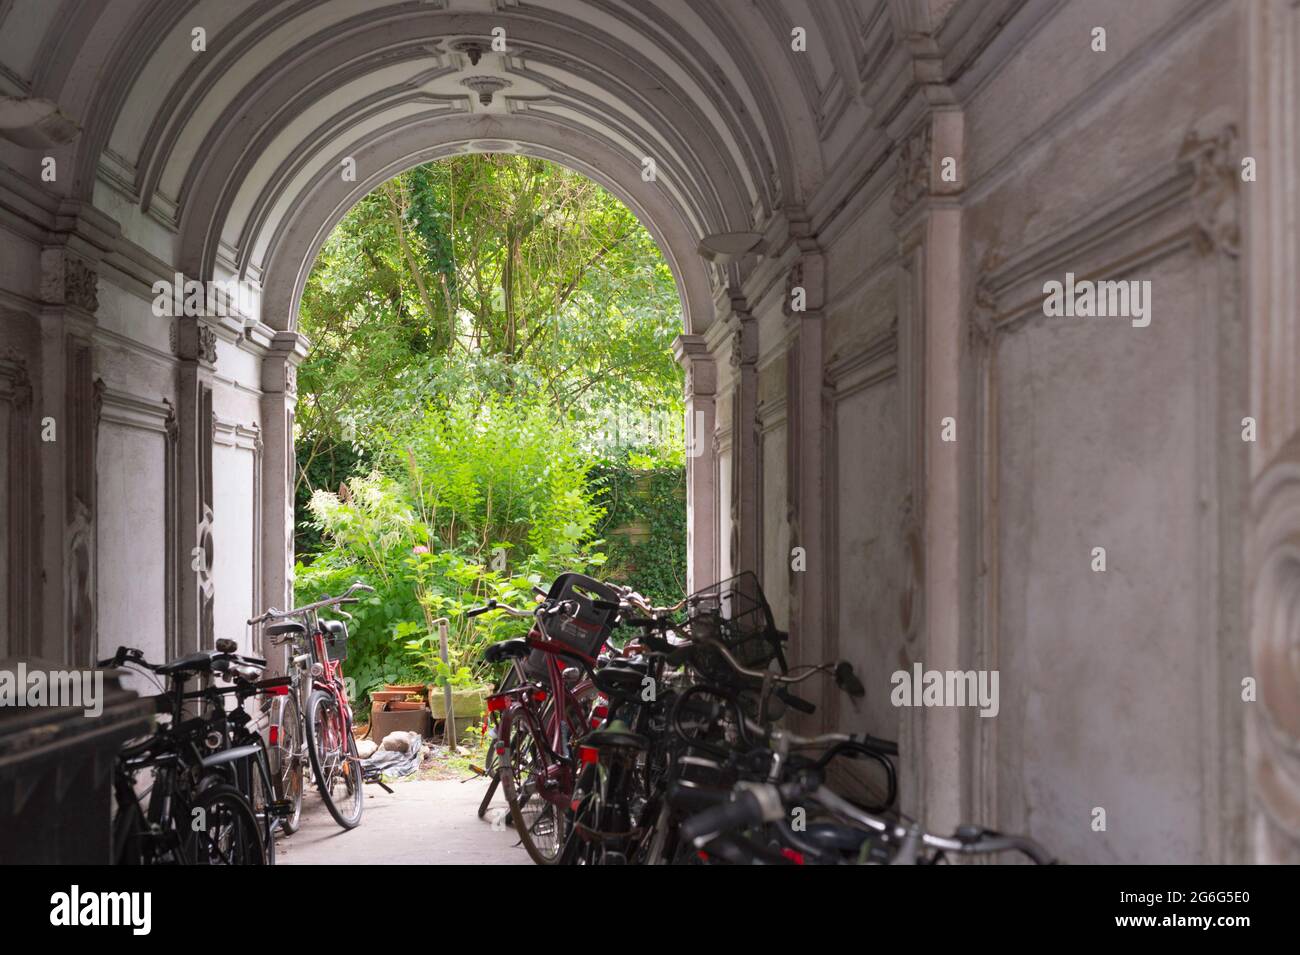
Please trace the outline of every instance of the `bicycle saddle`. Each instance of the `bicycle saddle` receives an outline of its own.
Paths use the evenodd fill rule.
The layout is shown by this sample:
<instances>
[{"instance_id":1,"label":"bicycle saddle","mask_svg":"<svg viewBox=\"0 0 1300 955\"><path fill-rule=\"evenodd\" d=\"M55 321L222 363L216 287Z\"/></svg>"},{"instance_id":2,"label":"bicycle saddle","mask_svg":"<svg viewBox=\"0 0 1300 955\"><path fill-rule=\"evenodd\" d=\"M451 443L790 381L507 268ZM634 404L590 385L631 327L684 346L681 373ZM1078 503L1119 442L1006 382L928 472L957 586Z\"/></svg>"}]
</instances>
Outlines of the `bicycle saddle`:
<instances>
[{"instance_id":1,"label":"bicycle saddle","mask_svg":"<svg viewBox=\"0 0 1300 955\"><path fill-rule=\"evenodd\" d=\"M840 852L858 852L863 844L870 836L868 832L850 827L831 823L816 822L808 824L806 830L803 834L804 839L822 849Z\"/></svg>"},{"instance_id":2,"label":"bicycle saddle","mask_svg":"<svg viewBox=\"0 0 1300 955\"><path fill-rule=\"evenodd\" d=\"M302 623L295 621L284 621L279 623L273 624L267 627L265 632L271 636L277 636L289 634L295 634L301 636L305 636L307 632L307 628Z\"/></svg>"},{"instance_id":3,"label":"bicycle saddle","mask_svg":"<svg viewBox=\"0 0 1300 955\"><path fill-rule=\"evenodd\" d=\"M497 663L510 658L522 658L527 656L531 653L531 649L524 638L514 638L490 645L484 652L483 659L489 663Z\"/></svg>"},{"instance_id":4,"label":"bicycle saddle","mask_svg":"<svg viewBox=\"0 0 1300 955\"><path fill-rule=\"evenodd\" d=\"M639 692L642 688L645 677L644 671L628 666L617 664L612 664L595 672L594 677L595 687L607 695L629 695Z\"/></svg>"},{"instance_id":5,"label":"bicycle saddle","mask_svg":"<svg viewBox=\"0 0 1300 955\"><path fill-rule=\"evenodd\" d=\"M582 744L598 749L648 749L649 741L645 736L631 732L623 721L615 721L611 726L593 731L581 740Z\"/></svg>"}]
</instances>

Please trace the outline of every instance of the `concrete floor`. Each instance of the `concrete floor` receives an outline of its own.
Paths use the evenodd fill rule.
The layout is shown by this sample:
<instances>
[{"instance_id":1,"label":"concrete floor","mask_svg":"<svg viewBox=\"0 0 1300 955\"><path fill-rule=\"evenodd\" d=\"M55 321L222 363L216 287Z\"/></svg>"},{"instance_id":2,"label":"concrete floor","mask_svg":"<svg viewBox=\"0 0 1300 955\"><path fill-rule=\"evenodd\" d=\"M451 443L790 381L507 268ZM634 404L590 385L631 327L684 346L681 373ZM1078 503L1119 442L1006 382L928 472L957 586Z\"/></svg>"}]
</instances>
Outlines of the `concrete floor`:
<instances>
[{"instance_id":1,"label":"concrete floor","mask_svg":"<svg viewBox=\"0 0 1300 955\"><path fill-rule=\"evenodd\" d=\"M477 808L487 785L482 779L462 783L456 780L393 782L393 795L374 785L366 785L367 801L360 826L347 833L333 821L314 789L305 795L302 825L297 833L278 840L276 864L531 864L526 852L519 847L499 790L485 820L477 818Z\"/></svg>"}]
</instances>

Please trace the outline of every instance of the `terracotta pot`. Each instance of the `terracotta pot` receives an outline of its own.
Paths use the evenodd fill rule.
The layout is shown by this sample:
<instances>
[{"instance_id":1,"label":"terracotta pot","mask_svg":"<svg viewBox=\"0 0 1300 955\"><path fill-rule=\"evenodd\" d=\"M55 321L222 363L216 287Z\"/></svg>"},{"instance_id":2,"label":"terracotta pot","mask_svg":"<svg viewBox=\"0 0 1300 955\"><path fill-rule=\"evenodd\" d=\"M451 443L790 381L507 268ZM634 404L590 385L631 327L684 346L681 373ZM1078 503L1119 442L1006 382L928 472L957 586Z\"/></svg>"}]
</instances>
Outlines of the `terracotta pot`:
<instances>
[{"instance_id":1,"label":"terracotta pot","mask_svg":"<svg viewBox=\"0 0 1300 955\"><path fill-rule=\"evenodd\" d=\"M386 703L384 706L387 711L413 711L425 709L426 705L423 700L412 701L402 700L394 700Z\"/></svg>"},{"instance_id":2,"label":"terracotta pot","mask_svg":"<svg viewBox=\"0 0 1300 955\"><path fill-rule=\"evenodd\" d=\"M420 684L409 685L391 684L385 684L383 692L400 692L403 696L408 695L423 695L425 691L425 687Z\"/></svg>"},{"instance_id":3,"label":"terracotta pot","mask_svg":"<svg viewBox=\"0 0 1300 955\"><path fill-rule=\"evenodd\" d=\"M403 700L408 696L407 692L403 690L384 690L380 691L372 691L370 695L373 704L381 704L392 701Z\"/></svg>"}]
</instances>

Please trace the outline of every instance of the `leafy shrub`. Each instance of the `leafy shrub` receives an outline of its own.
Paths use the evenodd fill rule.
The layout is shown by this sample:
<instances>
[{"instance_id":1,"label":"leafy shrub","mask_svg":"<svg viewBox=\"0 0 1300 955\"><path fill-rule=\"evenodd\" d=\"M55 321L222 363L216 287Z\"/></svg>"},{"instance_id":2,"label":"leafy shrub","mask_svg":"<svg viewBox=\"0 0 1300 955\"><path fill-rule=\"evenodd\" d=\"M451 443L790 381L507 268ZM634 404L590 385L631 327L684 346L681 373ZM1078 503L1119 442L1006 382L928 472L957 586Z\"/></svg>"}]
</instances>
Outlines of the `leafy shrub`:
<instances>
[{"instance_id":1,"label":"leafy shrub","mask_svg":"<svg viewBox=\"0 0 1300 955\"><path fill-rule=\"evenodd\" d=\"M326 546L309 565L298 564L295 586L299 603L342 588L358 577L377 589L355 609L348 669L361 698L384 682L424 681L457 685L478 684L490 678L480 654L487 643L520 634L521 622L495 613L467 621L464 611L491 598L516 605L529 603L533 584L545 585L564 570L594 570L604 562L593 534L602 513L588 488L587 465L567 429L556 428L547 410L500 398L428 410L382 433L377 469L349 479L339 493L317 489L309 502L312 523ZM449 627L449 663L439 660L436 619L446 617Z\"/></svg>"}]
</instances>

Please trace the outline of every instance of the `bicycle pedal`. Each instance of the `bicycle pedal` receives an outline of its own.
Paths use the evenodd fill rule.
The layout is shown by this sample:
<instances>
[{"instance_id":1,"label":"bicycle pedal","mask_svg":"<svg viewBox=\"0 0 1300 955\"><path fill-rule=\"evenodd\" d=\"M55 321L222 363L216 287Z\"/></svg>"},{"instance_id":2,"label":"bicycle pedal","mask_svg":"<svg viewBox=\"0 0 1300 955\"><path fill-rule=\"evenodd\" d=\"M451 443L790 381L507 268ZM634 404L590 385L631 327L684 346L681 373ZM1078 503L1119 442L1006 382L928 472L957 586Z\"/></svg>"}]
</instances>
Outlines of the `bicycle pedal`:
<instances>
[{"instance_id":1,"label":"bicycle pedal","mask_svg":"<svg viewBox=\"0 0 1300 955\"><path fill-rule=\"evenodd\" d=\"M267 808L271 816L278 818L287 818L292 816L294 812L294 805L292 801L288 800L276 800L268 803Z\"/></svg>"}]
</instances>

